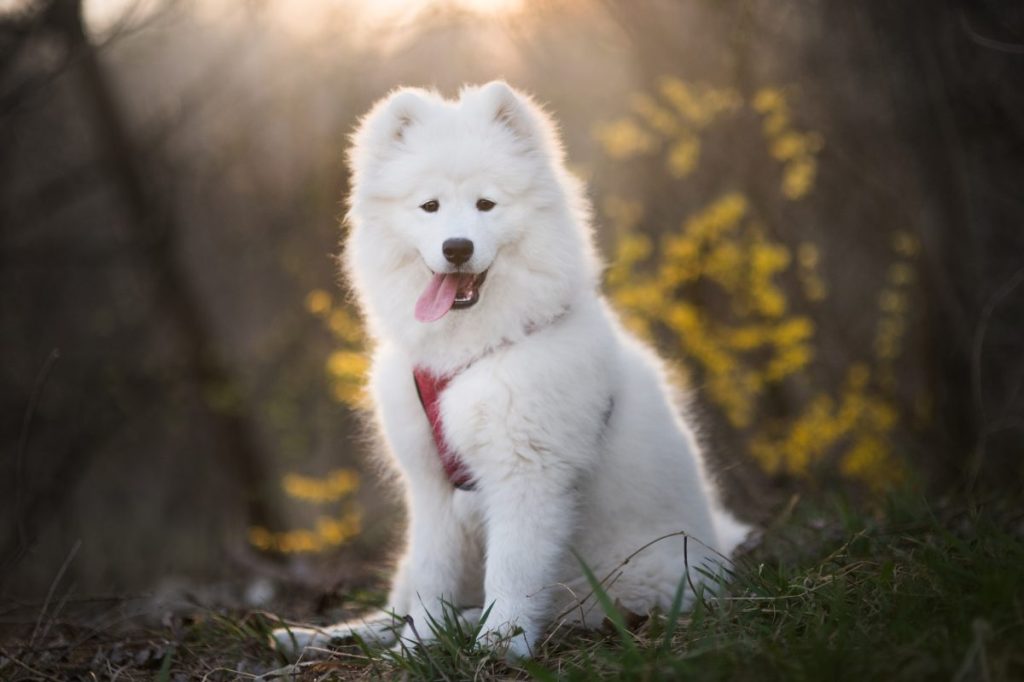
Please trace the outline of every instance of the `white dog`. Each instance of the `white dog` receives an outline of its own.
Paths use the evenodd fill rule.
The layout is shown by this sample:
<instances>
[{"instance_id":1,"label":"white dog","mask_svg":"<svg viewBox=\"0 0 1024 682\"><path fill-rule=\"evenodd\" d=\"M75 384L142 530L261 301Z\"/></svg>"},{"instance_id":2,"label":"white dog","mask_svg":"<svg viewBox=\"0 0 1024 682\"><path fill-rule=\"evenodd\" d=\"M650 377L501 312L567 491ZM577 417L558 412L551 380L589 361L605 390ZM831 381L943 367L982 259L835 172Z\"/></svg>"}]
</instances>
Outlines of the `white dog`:
<instances>
[{"instance_id":1,"label":"white dog","mask_svg":"<svg viewBox=\"0 0 1024 682\"><path fill-rule=\"evenodd\" d=\"M501 82L464 89L456 102L419 89L400 89L378 103L361 122L349 155L353 179L345 263L375 342L370 386L378 420L404 486L409 518L408 541L389 595L386 614L322 629L288 629L274 633L280 647L292 653L354 633L382 644L431 639L430 619L441 621L444 606L490 609L480 635L483 644L501 647L511 657L527 657L545 628L558 617L591 627L603 621L579 562L584 561L623 608L635 613L670 605L689 565L691 586L701 581L697 568L729 554L746 530L719 508L691 432L673 405L666 374L655 355L622 327L599 293L599 263L592 243L589 210L579 183L567 170L554 123L533 101Z\"/></svg>"}]
</instances>

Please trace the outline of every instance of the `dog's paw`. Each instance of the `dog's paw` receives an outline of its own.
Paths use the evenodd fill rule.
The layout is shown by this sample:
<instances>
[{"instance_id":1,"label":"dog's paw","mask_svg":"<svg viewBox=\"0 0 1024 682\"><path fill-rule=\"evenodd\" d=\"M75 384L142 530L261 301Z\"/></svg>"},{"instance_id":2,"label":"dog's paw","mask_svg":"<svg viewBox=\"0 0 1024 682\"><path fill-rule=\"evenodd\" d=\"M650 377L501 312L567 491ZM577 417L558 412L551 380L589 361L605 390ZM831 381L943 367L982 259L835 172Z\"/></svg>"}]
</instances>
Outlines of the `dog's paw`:
<instances>
[{"instance_id":1,"label":"dog's paw","mask_svg":"<svg viewBox=\"0 0 1024 682\"><path fill-rule=\"evenodd\" d=\"M403 654L422 646L428 646L438 639L435 623L440 622L435 618L433 618L424 611L419 611L409 615L405 620L406 625L402 630L397 642L390 648L393 653ZM480 621L482 609L478 607L468 607L456 610L453 614L458 620L463 631L472 631L476 629Z\"/></svg>"},{"instance_id":2,"label":"dog's paw","mask_svg":"<svg viewBox=\"0 0 1024 682\"><path fill-rule=\"evenodd\" d=\"M532 658L531 639L527 633L520 627L507 625L493 629L486 629L480 633L477 639L478 646L488 649L512 663Z\"/></svg>"},{"instance_id":3,"label":"dog's paw","mask_svg":"<svg viewBox=\"0 0 1024 682\"><path fill-rule=\"evenodd\" d=\"M282 654L289 660L294 661L303 656L316 657L320 650L330 643L331 637L327 634L326 629L303 627L287 627L274 629L270 635L270 645Z\"/></svg>"},{"instance_id":4,"label":"dog's paw","mask_svg":"<svg viewBox=\"0 0 1024 682\"><path fill-rule=\"evenodd\" d=\"M321 657L327 654L330 647L354 642L358 638L369 646L376 648L385 648L392 645L397 639L397 632L404 623L401 619L389 613L381 611L366 617L324 627L292 627L278 628L272 631L270 637L272 646L290 660Z\"/></svg>"}]
</instances>

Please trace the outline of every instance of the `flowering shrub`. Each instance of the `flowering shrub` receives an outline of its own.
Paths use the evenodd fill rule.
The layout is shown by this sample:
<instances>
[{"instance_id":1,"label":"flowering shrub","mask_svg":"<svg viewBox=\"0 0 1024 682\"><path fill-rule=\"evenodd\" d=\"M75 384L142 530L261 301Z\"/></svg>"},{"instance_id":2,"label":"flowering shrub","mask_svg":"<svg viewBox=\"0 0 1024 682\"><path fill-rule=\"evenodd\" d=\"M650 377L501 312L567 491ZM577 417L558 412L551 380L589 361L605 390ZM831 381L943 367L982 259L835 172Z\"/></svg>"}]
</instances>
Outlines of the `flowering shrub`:
<instances>
[{"instance_id":1,"label":"flowering shrub","mask_svg":"<svg viewBox=\"0 0 1024 682\"><path fill-rule=\"evenodd\" d=\"M834 462L840 474L876 490L887 489L904 477L904 468L894 453L891 438L899 417L887 393L892 383L892 364L900 357L918 244L913 236L902 231L892 234L892 262L880 289L874 348L870 360L852 365L838 386L803 386L792 394L808 396L786 418L764 418L774 390L791 382L807 383L805 375L822 349L813 310L828 303L829 288L820 246L812 241L782 243L744 191L725 189L687 216L675 231L651 225L641 201L613 194L602 204L603 214L617 235L615 253L605 279L610 296L632 330L660 344L663 351L699 377L699 391L723 415L729 427L745 435L748 452L766 472L808 477ZM631 100L631 113L596 128L594 134L613 163L644 158L658 164L674 182L686 182L698 166L706 133L726 121L736 122L745 111L760 120L760 136L779 173L777 190L784 204L802 201L814 190L824 138L817 132L800 130L793 122L790 96L781 88L763 88L746 101L736 90L689 84L675 78L663 78L655 95L639 94ZM692 293L702 291L699 304Z\"/></svg>"}]
</instances>

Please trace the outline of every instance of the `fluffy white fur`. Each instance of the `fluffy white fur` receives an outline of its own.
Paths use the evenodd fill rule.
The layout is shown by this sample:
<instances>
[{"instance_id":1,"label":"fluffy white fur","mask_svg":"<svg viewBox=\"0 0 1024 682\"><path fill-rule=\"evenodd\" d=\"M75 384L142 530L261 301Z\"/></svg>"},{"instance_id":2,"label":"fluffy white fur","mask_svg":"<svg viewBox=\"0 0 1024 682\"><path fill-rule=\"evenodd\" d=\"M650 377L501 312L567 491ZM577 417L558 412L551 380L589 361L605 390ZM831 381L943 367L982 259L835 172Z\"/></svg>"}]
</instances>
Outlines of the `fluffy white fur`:
<instances>
[{"instance_id":1,"label":"fluffy white fur","mask_svg":"<svg viewBox=\"0 0 1024 682\"><path fill-rule=\"evenodd\" d=\"M622 566L627 557L657 538L684 530L690 536L687 559L694 585L701 580L696 568L729 554L746 530L719 508L692 433L673 404L665 372L653 352L624 330L599 293L599 264L592 242L589 211L579 182L567 170L554 123L532 100L501 82L465 88L454 102L419 89L399 89L378 103L360 123L350 154L353 183L345 261L375 343L370 384L376 416L404 486L409 519L407 542L385 610L414 620L400 635L413 641L430 638L429 616L440 618L442 601L462 607L492 607L480 637L485 644L502 646L512 658L528 656L544 629L558 617L593 627L602 621L574 552L601 578L613 576L607 591L626 609L636 613L668 607L684 575L684 540L678 535L653 543ZM472 239L475 249L467 271L489 271L477 304L425 324L413 318L414 305L434 273L453 270L442 254L442 241L455 237ZM411 376L414 365L454 376L441 401L445 437L476 477L477 490L456 490L445 475ZM294 653L354 632L383 644L395 643L392 617L378 613L363 621L316 630L292 629L275 633L280 646ZM430 214L419 207L429 200L439 200L440 210ZM497 203L488 213L476 209L479 197Z\"/></svg>"}]
</instances>

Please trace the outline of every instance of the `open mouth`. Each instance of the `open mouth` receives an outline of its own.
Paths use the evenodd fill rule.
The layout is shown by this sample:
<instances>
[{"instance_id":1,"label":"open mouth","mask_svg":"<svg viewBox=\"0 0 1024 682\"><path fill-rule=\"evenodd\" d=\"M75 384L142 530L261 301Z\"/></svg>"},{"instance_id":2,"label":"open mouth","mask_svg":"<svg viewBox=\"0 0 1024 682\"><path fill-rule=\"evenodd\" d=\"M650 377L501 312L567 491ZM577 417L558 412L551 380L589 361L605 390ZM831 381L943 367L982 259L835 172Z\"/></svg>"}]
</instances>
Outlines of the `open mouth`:
<instances>
[{"instance_id":1,"label":"open mouth","mask_svg":"<svg viewBox=\"0 0 1024 682\"><path fill-rule=\"evenodd\" d=\"M454 300L452 306L453 309L463 309L473 306L479 299L479 289L486 278L488 270L484 270L483 272L475 274L469 273L458 275L459 279Z\"/></svg>"},{"instance_id":2,"label":"open mouth","mask_svg":"<svg viewBox=\"0 0 1024 682\"><path fill-rule=\"evenodd\" d=\"M464 309L473 306L479 299L481 286L486 278L487 270L479 273L434 273L426 288L416 302L415 311L415 318L422 322L432 322L442 317L452 309Z\"/></svg>"}]
</instances>

